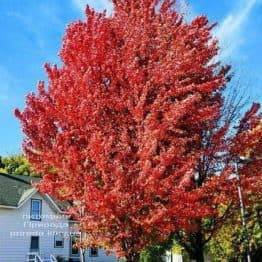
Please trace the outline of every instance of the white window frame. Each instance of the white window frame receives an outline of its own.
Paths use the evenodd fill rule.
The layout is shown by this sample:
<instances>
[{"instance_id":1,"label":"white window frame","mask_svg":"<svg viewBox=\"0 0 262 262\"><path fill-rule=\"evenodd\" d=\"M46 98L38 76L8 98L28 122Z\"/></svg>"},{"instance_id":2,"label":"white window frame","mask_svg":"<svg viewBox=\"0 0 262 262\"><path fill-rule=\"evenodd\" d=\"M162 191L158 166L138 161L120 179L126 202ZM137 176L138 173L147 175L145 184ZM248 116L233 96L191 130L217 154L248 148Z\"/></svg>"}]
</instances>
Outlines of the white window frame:
<instances>
[{"instance_id":1,"label":"white window frame","mask_svg":"<svg viewBox=\"0 0 262 262\"><path fill-rule=\"evenodd\" d=\"M32 197L31 201L30 212L30 220L37 221L41 221L42 211L42 200L40 199L33 199ZM33 209L33 203L35 202L39 203L39 210L37 210L38 212L38 214L32 214L36 211L34 210Z\"/></svg>"}]
</instances>

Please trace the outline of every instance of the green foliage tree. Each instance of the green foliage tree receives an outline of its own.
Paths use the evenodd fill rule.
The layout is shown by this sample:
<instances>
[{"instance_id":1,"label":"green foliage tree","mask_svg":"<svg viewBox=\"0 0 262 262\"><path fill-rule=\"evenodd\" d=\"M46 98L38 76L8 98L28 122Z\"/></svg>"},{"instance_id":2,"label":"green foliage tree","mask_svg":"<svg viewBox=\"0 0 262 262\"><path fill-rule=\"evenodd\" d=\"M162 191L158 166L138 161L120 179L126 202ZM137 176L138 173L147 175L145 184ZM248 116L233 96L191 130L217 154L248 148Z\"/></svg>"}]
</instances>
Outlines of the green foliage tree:
<instances>
[{"instance_id":1,"label":"green foliage tree","mask_svg":"<svg viewBox=\"0 0 262 262\"><path fill-rule=\"evenodd\" d=\"M4 170L4 165L2 161L2 157L0 155L0 172L3 168Z\"/></svg>"},{"instance_id":2,"label":"green foliage tree","mask_svg":"<svg viewBox=\"0 0 262 262\"><path fill-rule=\"evenodd\" d=\"M240 259L244 259L245 255L245 245L250 244L251 253L253 262L261 261L262 253L262 204L257 200L255 205L248 206L246 215L247 221L247 231L243 229L240 213L235 210L230 216L225 219L223 224L219 228L212 236L208 233L205 237L210 238L205 247L204 253L208 256L212 258L212 262L237 261ZM181 253L183 256L183 261L189 261L188 250L193 249L194 247L194 242L198 235L192 233L189 238L185 232L181 231L180 232L173 234L167 242L151 247L142 252L140 259L141 262L163 261L159 258L168 250L172 250L173 253ZM203 227L208 232L208 229L214 225L212 219L206 219L203 223ZM219 211L221 215L225 214L230 206L224 206L222 205ZM187 245L187 251L183 246Z\"/></svg>"},{"instance_id":3,"label":"green foliage tree","mask_svg":"<svg viewBox=\"0 0 262 262\"><path fill-rule=\"evenodd\" d=\"M140 253L140 262L162 262L166 261L164 257L164 254L165 256L167 250L172 252L174 254L181 254L183 257L183 261L187 262L188 260L189 262L189 257L185 250L182 246L178 244L174 238L170 238L169 240L164 243L157 245L152 246L144 250Z\"/></svg>"},{"instance_id":4,"label":"green foliage tree","mask_svg":"<svg viewBox=\"0 0 262 262\"><path fill-rule=\"evenodd\" d=\"M253 261L259 261L255 259L261 251L262 247L262 229L261 212L262 208L261 204L257 204L250 209L247 216L248 221L247 226L247 231L243 229L241 222L240 214L236 214L223 225L210 241L207 246L208 251L211 255L214 262L227 261L237 261L245 256L245 245L248 245L249 241L251 252L253 257Z\"/></svg>"},{"instance_id":5,"label":"green foliage tree","mask_svg":"<svg viewBox=\"0 0 262 262\"><path fill-rule=\"evenodd\" d=\"M21 154L15 154L17 155L13 155L5 157L1 157L0 166L0 171L6 173L14 175L34 176L39 176L38 174L34 172L29 163L27 159Z\"/></svg>"},{"instance_id":6,"label":"green foliage tree","mask_svg":"<svg viewBox=\"0 0 262 262\"><path fill-rule=\"evenodd\" d=\"M140 262L164 262L163 257L162 257L166 251L164 246L162 245L155 245L150 247L145 250L143 250L140 254Z\"/></svg>"}]
</instances>

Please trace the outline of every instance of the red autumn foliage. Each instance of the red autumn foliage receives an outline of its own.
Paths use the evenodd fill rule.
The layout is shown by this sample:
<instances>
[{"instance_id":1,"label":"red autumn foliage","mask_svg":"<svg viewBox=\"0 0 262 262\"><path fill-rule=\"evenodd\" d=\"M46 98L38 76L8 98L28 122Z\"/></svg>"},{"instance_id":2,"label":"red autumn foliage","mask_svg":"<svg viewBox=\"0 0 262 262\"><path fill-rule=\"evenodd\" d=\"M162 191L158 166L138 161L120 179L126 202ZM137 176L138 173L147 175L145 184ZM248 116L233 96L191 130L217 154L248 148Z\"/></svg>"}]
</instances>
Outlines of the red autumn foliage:
<instances>
[{"instance_id":1,"label":"red autumn foliage","mask_svg":"<svg viewBox=\"0 0 262 262\"><path fill-rule=\"evenodd\" d=\"M62 199L76 201L75 210L83 230L89 233L90 243L104 246L117 252L119 256L125 256L131 261L137 259L136 254L143 248L152 243L166 239L170 233L180 229L195 230L196 226L191 220L213 215L217 212L213 204L233 190L225 175L232 171L230 161L244 149L250 149L250 145L261 154L261 128L256 130L260 120L256 108L248 114L242 122L238 133L231 139L227 139L228 125L218 126L223 104L222 92L228 80L228 67L221 67L214 59L218 51L217 41L211 35L212 26L204 16L198 17L188 24L176 10L174 1L140 0L114 0L114 12L110 17L87 8L87 20L73 23L67 29L60 55L63 63L61 67L46 65L49 81L47 86L41 81L38 86L38 93L27 95L26 106L23 112L16 110L16 115L21 121L25 138L23 145L24 151L30 162L38 172L45 174L39 189ZM210 168L199 185L195 183L203 178L194 179L195 173L199 175L203 158L207 160L214 169ZM218 155L227 152L220 160L224 174L210 179L215 173ZM251 168L256 170L257 163Z\"/></svg>"}]
</instances>

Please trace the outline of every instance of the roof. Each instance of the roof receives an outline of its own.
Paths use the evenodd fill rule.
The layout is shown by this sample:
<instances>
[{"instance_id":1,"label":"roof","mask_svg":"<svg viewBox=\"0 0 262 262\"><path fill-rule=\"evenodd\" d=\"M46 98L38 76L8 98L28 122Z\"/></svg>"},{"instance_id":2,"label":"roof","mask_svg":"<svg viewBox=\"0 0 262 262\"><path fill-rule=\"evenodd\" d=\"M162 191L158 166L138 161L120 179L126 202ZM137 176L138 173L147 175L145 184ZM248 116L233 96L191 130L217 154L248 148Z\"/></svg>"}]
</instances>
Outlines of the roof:
<instances>
[{"instance_id":1,"label":"roof","mask_svg":"<svg viewBox=\"0 0 262 262\"><path fill-rule=\"evenodd\" d=\"M16 178L23 181L24 182L31 184L35 182L39 182L41 179L40 177L36 177L23 175L14 175L10 174L12 175L7 175L10 176L12 178Z\"/></svg>"},{"instance_id":2,"label":"roof","mask_svg":"<svg viewBox=\"0 0 262 262\"><path fill-rule=\"evenodd\" d=\"M18 207L19 203L24 196L25 195L29 194L29 191L32 191L32 187L30 183L26 182L18 177L6 174L0 173L0 205Z\"/></svg>"},{"instance_id":3,"label":"roof","mask_svg":"<svg viewBox=\"0 0 262 262\"><path fill-rule=\"evenodd\" d=\"M8 174L0 173L0 206L3 206L16 208L18 207L30 197L30 196L36 192L36 190L32 185L32 183L41 181L41 178L35 177L26 176L18 175L12 175ZM68 202L64 201L60 201L53 198L49 196L54 203L61 211L65 211L70 205Z\"/></svg>"}]
</instances>

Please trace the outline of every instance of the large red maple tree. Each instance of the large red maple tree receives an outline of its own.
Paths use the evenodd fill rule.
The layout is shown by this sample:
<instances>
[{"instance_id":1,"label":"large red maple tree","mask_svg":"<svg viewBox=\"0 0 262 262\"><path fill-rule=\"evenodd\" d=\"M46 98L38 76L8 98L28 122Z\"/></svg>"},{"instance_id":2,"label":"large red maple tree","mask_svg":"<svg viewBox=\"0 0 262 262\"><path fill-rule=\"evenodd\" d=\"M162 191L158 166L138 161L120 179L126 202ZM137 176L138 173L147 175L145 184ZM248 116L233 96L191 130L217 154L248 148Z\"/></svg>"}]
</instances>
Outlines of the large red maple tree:
<instances>
[{"instance_id":1,"label":"large red maple tree","mask_svg":"<svg viewBox=\"0 0 262 262\"><path fill-rule=\"evenodd\" d=\"M219 191L226 195L228 182L218 183L219 177L224 178L231 166L229 160L215 179L208 180L205 189L202 186L201 177L197 176L199 164L203 158L223 152L238 152L233 139L227 142L226 136L228 124L218 125L223 105L222 92L228 80L229 67L224 67L214 61L218 51L217 40L212 37L211 31L213 27L204 16L198 17L191 22L185 22L182 16L177 10L175 1L143 0L113 0L114 10L111 17L87 7L86 12L86 20L72 23L67 29L60 54L62 61L61 67L45 65L49 80L47 86L43 81L38 84L38 93L28 94L26 101L26 106L23 112L16 110L16 115L21 121L25 137L23 145L24 151L30 162L38 172L44 174L40 189L61 199L65 199L77 203L72 212L79 219L82 231L88 232L88 243L99 245L114 251L120 256L125 256L128 261L137 261L140 250L153 243L164 240L173 232L181 229L192 231L197 230L197 223L191 222L212 215L216 212L211 202L213 189L219 184ZM252 129L259 124L257 109L245 117L246 124L252 118ZM249 140L244 140L239 133L234 139L248 146ZM204 147L207 136L212 146ZM247 125L243 124L243 132L247 132ZM206 177L216 174L210 171Z\"/></svg>"}]
</instances>

